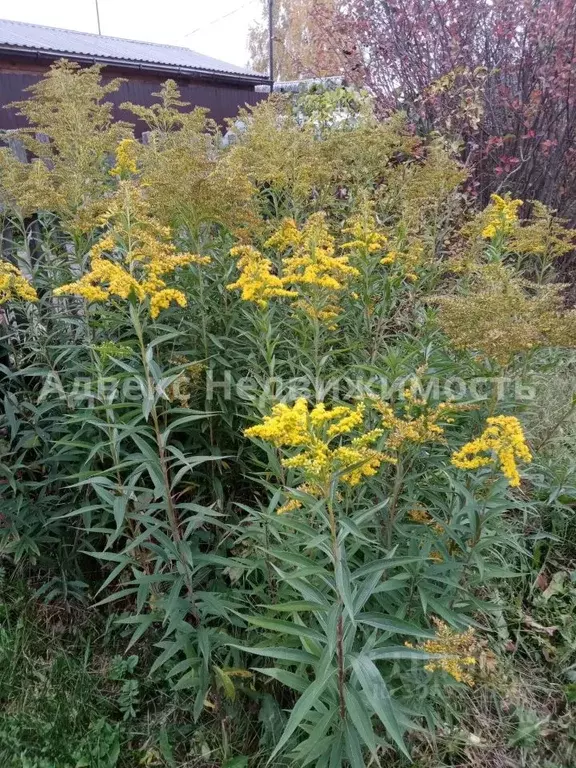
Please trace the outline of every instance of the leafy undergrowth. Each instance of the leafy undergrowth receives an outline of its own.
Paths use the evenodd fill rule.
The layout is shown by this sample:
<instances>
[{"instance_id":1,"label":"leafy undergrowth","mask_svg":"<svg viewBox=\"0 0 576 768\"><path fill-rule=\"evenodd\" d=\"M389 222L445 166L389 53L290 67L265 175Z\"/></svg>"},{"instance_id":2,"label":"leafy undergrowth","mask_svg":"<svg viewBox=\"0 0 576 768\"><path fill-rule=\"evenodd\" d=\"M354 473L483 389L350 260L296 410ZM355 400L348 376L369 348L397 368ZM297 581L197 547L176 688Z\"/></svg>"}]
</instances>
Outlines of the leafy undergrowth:
<instances>
[{"instance_id":1,"label":"leafy undergrowth","mask_svg":"<svg viewBox=\"0 0 576 768\"><path fill-rule=\"evenodd\" d=\"M151 649L143 645L125 652L126 643L104 616L76 605L38 603L24 583L13 580L4 586L0 607L0 764L5 768L135 768L139 766L165 766L169 768L255 768L266 765L270 751L285 723L285 716L271 696L252 708L246 697L237 708L233 702L216 700L216 711L194 724L192 695L177 689L162 673L148 674ZM424 732L411 735L410 750L417 768L521 768L538 765L542 768L571 768L576 760L576 574L569 561L552 563L553 575L546 569L532 572L520 583L508 582L490 596L497 607L492 620L494 643L480 655L479 681L475 688L446 691L444 726L437 729L435 740ZM408 765L404 759L389 763L390 768ZM273 765L279 768L284 764L275 758Z\"/></svg>"},{"instance_id":2,"label":"leafy undergrowth","mask_svg":"<svg viewBox=\"0 0 576 768\"><path fill-rule=\"evenodd\" d=\"M0 603L0 765L4 768L131 768L137 766L154 766L214 768L242 768L248 765L247 757L238 754L238 749L249 749L258 763L258 732L269 738L268 723L272 728L274 713L270 710L268 720L252 721L248 707L241 719L219 711L195 724L192 717L193 698L184 691L175 691L163 674L147 675L146 649L142 647L124 654L126 643L111 630L104 617L77 605L38 603L24 583L17 581L3 587Z\"/></svg>"}]
</instances>

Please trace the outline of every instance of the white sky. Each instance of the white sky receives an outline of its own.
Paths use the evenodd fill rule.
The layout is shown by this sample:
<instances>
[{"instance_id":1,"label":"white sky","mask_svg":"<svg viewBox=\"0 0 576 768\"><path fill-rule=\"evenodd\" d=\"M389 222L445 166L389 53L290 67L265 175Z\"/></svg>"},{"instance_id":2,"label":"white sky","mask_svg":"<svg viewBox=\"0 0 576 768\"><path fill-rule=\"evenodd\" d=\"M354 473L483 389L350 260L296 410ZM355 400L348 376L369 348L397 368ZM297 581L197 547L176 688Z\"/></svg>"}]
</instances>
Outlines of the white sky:
<instances>
[{"instance_id":1,"label":"white sky","mask_svg":"<svg viewBox=\"0 0 576 768\"><path fill-rule=\"evenodd\" d=\"M259 19L262 11L262 0L98 0L102 34L144 41L181 45L236 65L246 66L249 58L246 43L249 26ZM95 0L0 0L0 18L97 33Z\"/></svg>"}]
</instances>

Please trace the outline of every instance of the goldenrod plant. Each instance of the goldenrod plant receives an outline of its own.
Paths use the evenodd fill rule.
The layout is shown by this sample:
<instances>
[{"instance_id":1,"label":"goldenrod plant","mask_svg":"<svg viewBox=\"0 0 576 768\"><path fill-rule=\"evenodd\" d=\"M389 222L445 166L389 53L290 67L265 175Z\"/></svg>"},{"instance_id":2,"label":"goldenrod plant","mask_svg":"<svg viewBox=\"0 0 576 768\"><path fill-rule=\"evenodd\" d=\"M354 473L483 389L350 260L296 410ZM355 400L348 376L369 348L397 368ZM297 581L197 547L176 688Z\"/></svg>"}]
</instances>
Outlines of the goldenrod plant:
<instances>
[{"instance_id":1,"label":"goldenrod plant","mask_svg":"<svg viewBox=\"0 0 576 768\"><path fill-rule=\"evenodd\" d=\"M30 280L26 278L18 268L4 259L0 259L0 304L4 304L9 301L20 300L26 302L35 302L39 299L36 291Z\"/></svg>"},{"instance_id":2,"label":"goldenrod plant","mask_svg":"<svg viewBox=\"0 0 576 768\"><path fill-rule=\"evenodd\" d=\"M498 195L481 211L463 186L467 172L439 137L417 136L401 114L380 121L366 108L349 121L316 122L314 109L296 114L288 100L276 96L242 112L226 140L202 110L189 111L173 81L163 85L154 106L123 105L151 127L145 144L135 140L130 125L113 123L106 97L119 83L103 85L99 70L59 62L19 107L31 125L19 135L35 159L25 165L2 149L0 187L3 221L14 246L0 264L0 549L7 572L26 576L39 600L65 607L82 603L107 616L115 638L129 650L119 703L122 724L144 716L143 696L159 679L169 701L186 703L166 716L144 711L161 734L147 738L140 729L120 743L144 765L240 765L240 754L262 765L326 768L403 765L423 759L426 745L455 726L454 703L496 684L485 663L501 651L502 622L495 627L495 595L525 561L531 526L516 524L545 500L553 511L570 495L544 486L540 447L552 437L534 439L530 407L519 397L576 339L574 314L554 276L555 263L573 246L573 235L547 208ZM102 730L118 745L119 726ZM132 764L113 748L114 765ZM32 248L30 216L40 235ZM148 677L138 685L134 666Z\"/></svg>"}]
</instances>

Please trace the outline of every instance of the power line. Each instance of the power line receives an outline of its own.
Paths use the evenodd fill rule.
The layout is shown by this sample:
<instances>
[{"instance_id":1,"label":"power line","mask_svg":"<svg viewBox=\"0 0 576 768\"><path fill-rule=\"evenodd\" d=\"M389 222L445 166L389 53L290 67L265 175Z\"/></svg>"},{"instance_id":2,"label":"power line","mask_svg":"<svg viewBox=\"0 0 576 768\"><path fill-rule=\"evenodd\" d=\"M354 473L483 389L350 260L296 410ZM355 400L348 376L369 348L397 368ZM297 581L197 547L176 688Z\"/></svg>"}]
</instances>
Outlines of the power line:
<instances>
[{"instance_id":1,"label":"power line","mask_svg":"<svg viewBox=\"0 0 576 768\"><path fill-rule=\"evenodd\" d=\"M205 24L189 32L182 36L177 39L179 41L191 36L204 29L230 17L258 0L248 0L248 1L239 6L231 11L221 16L216 18Z\"/></svg>"}]
</instances>

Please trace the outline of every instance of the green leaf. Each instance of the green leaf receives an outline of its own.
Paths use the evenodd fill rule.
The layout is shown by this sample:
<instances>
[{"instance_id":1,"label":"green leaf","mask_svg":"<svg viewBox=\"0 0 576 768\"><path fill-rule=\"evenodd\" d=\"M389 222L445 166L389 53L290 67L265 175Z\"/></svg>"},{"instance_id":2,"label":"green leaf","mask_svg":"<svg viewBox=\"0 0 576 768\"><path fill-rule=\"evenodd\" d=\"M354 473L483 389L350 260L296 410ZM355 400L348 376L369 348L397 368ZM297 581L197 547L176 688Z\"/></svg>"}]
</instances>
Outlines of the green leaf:
<instances>
[{"instance_id":1,"label":"green leaf","mask_svg":"<svg viewBox=\"0 0 576 768\"><path fill-rule=\"evenodd\" d=\"M361 699L353 688L346 684L345 692L346 711L353 725L363 742L368 748L373 756L376 750L376 739L372 725L370 715L366 709Z\"/></svg>"},{"instance_id":2,"label":"green leaf","mask_svg":"<svg viewBox=\"0 0 576 768\"><path fill-rule=\"evenodd\" d=\"M350 575L346 561L344 552L342 550L341 555L336 564L335 573L335 580L338 591L342 597L346 611L353 625L355 622L355 615L352 592L350 582Z\"/></svg>"},{"instance_id":3,"label":"green leaf","mask_svg":"<svg viewBox=\"0 0 576 768\"><path fill-rule=\"evenodd\" d=\"M311 709L319 703L321 695L336 671L332 669L327 671L324 677L315 680L306 690L298 700L292 711L283 734L270 757L269 762L279 753Z\"/></svg>"},{"instance_id":4,"label":"green leaf","mask_svg":"<svg viewBox=\"0 0 576 768\"><path fill-rule=\"evenodd\" d=\"M248 768L249 764L249 758L245 756L235 756L237 757L227 759L222 765L222 768Z\"/></svg>"},{"instance_id":5,"label":"green leaf","mask_svg":"<svg viewBox=\"0 0 576 768\"><path fill-rule=\"evenodd\" d=\"M405 745L403 737L396 715L396 707L380 672L372 660L365 655L352 657L352 668L368 702L386 729L389 735L403 753L410 759L410 756Z\"/></svg>"},{"instance_id":6,"label":"green leaf","mask_svg":"<svg viewBox=\"0 0 576 768\"><path fill-rule=\"evenodd\" d=\"M216 665L213 665L213 670L215 674L217 681L223 689L226 696L230 701L234 701L236 697L236 692L233 680L226 672Z\"/></svg>"},{"instance_id":7,"label":"green leaf","mask_svg":"<svg viewBox=\"0 0 576 768\"><path fill-rule=\"evenodd\" d=\"M162 724L159 734L159 746L162 757L170 768L177 768L167 731L166 726Z\"/></svg>"},{"instance_id":8,"label":"green leaf","mask_svg":"<svg viewBox=\"0 0 576 768\"><path fill-rule=\"evenodd\" d=\"M298 663L313 664L318 661L317 657L312 654L300 649L281 647L247 647L230 643L229 642L228 646L249 654L258 655L271 658Z\"/></svg>"},{"instance_id":9,"label":"green leaf","mask_svg":"<svg viewBox=\"0 0 576 768\"><path fill-rule=\"evenodd\" d=\"M396 634L406 635L421 638L425 638L430 639L435 637L435 633L428 629L422 628L401 619L383 614L376 614L362 613L357 616L357 621L361 624L365 624L369 626Z\"/></svg>"},{"instance_id":10,"label":"green leaf","mask_svg":"<svg viewBox=\"0 0 576 768\"><path fill-rule=\"evenodd\" d=\"M254 671L277 680L286 686L301 693L305 691L308 686L308 680L305 678L283 669L266 667L265 668L251 667Z\"/></svg>"},{"instance_id":11,"label":"green leaf","mask_svg":"<svg viewBox=\"0 0 576 768\"><path fill-rule=\"evenodd\" d=\"M305 637L320 642L324 642L325 638L319 631L294 623L262 617L252 616L244 617L249 623L259 627L284 634L293 635L299 637Z\"/></svg>"},{"instance_id":12,"label":"green leaf","mask_svg":"<svg viewBox=\"0 0 576 768\"><path fill-rule=\"evenodd\" d=\"M257 607L268 609L272 611L285 612L319 611L324 612L328 611L328 606L313 602L301 601L292 601L292 602L276 604L261 604Z\"/></svg>"},{"instance_id":13,"label":"green leaf","mask_svg":"<svg viewBox=\"0 0 576 768\"><path fill-rule=\"evenodd\" d=\"M382 573L391 568L395 568L417 563L426 563L426 558L422 556L420 557L410 557L386 558L370 562L356 570L351 576L352 580L361 579L373 573Z\"/></svg>"},{"instance_id":14,"label":"green leaf","mask_svg":"<svg viewBox=\"0 0 576 768\"><path fill-rule=\"evenodd\" d=\"M387 646L389 647L376 648L364 652L370 659L374 660L424 660L432 658L436 655L425 651L414 648L410 648L403 646Z\"/></svg>"},{"instance_id":15,"label":"green leaf","mask_svg":"<svg viewBox=\"0 0 576 768\"><path fill-rule=\"evenodd\" d=\"M367 768L363 757L362 750L357 731L348 721L345 726L345 746L351 768Z\"/></svg>"}]
</instances>

